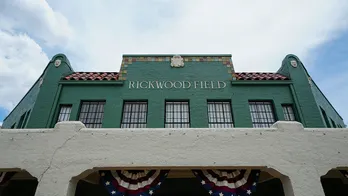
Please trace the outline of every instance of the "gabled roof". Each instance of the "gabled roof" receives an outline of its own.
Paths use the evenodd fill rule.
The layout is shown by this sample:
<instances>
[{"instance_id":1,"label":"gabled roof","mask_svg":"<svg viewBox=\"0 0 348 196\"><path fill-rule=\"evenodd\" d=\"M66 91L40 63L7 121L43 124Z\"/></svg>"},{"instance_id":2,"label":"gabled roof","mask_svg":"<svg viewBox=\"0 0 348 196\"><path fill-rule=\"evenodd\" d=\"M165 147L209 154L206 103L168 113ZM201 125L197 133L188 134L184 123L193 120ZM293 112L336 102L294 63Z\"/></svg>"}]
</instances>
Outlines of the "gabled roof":
<instances>
[{"instance_id":1,"label":"gabled roof","mask_svg":"<svg viewBox=\"0 0 348 196\"><path fill-rule=\"evenodd\" d=\"M106 80L108 81L113 80L118 80L118 72L75 72L73 73L68 75L62 78L64 80L101 80L99 81Z\"/></svg>"},{"instance_id":2,"label":"gabled roof","mask_svg":"<svg viewBox=\"0 0 348 196\"><path fill-rule=\"evenodd\" d=\"M233 75L236 77L236 80L289 80L289 78L285 76L278 73L260 72L237 72Z\"/></svg>"}]
</instances>

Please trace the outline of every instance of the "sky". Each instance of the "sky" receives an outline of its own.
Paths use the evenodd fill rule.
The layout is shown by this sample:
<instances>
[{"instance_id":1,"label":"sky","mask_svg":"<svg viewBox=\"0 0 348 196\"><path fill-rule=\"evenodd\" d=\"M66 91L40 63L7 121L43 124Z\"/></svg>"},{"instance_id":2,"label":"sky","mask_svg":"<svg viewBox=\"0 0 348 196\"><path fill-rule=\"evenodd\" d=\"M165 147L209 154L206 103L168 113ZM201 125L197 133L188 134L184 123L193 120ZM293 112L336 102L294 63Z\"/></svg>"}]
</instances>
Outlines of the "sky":
<instances>
[{"instance_id":1,"label":"sky","mask_svg":"<svg viewBox=\"0 0 348 196\"><path fill-rule=\"evenodd\" d=\"M236 71L255 71L276 72L280 66L282 59L288 54L295 54L301 59L315 82L348 124L348 112L345 100L348 94L348 0L265 0L261 1L245 0L146 0L103 0L99 1L71 0L0 0L0 123L15 106L41 74L50 59L57 53L63 53L67 55L75 71L119 71L122 54L231 54Z\"/></svg>"}]
</instances>

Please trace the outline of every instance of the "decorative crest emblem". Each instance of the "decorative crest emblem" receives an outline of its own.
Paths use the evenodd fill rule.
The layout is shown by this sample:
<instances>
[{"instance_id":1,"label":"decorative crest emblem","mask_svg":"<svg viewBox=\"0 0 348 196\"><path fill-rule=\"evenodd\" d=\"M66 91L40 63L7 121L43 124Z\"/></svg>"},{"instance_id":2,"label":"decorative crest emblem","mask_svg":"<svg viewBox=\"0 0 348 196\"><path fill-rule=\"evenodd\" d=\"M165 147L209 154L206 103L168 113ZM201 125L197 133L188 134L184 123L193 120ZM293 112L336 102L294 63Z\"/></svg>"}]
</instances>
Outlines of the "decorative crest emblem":
<instances>
[{"instance_id":1,"label":"decorative crest emblem","mask_svg":"<svg viewBox=\"0 0 348 196\"><path fill-rule=\"evenodd\" d=\"M172 57L171 60L171 67L176 67L176 68L180 67L184 67L184 60L180 55L176 55Z\"/></svg>"},{"instance_id":2,"label":"decorative crest emblem","mask_svg":"<svg viewBox=\"0 0 348 196\"><path fill-rule=\"evenodd\" d=\"M297 61L295 60L291 60L290 62L293 67L296 68L297 66Z\"/></svg>"},{"instance_id":3,"label":"decorative crest emblem","mask_svg":"<svg viewBox=\"0 0 348 196\"><path fill-rule=\"evenodd\" d=\"M56 59L54 63L56 67L59 67L61 63L61 60L60 59Z\"/></svg>"}]
</instances>

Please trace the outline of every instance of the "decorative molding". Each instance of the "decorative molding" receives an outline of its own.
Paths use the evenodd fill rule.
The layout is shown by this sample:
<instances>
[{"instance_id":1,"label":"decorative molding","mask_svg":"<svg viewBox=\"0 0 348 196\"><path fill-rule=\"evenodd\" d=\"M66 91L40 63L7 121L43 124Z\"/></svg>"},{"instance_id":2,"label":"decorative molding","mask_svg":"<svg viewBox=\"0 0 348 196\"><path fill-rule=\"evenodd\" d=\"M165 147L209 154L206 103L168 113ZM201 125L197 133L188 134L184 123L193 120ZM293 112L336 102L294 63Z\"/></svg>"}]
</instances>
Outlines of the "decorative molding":
<instances>
[{"instance_id":1,"label":"decorative molding","mask_svg":"<svg viewBox=\"0 0 348 196\"><path fill-rule=\"evenodd\" d=\"M132 64L136 62L171 62L171 57L162 56L156 57L149 57L151 56L145 57L140 57L136 56L138 57L123 57L122 63L121 64L121 68L119 74L119 80L126 80L127 76L127 67ZM185 56L181 58L183 58L183 62L221 62L227 68L227 72L233 77L234 72L235 72L231 57L221 56L220 57L214 56L204 56L206 57L198 56Z\"/></svg>"},{"instance_id":2,"label":"decorative molding","mask_svg":"<svg viewBox=\"0 0 348 196\"><path fill-rule=\"evenodd\" d=\"M183 58L185 62L222 62L227 65L231 63L231 58L229 57L212 57L206 56L208 57L181 57ZM138 61L141 62L167 62L171 61L171 58L169 57L124 57L122 62L123 62L126 64L131 64Z\"/></svg>"},{"instance_id":3,"label":"decorative molding","mask_svg":"<svg viewBox=\"0 0 348 196\"><path fill-rule=\"evenodd\" d=\"M59 67L61 64L61 59L57 59L54 61L55 67Z\"/></svg>"},{"instance_id":4,"label":"decorative molding","mask_svg":"<svg viewBox=\"0 0 348 196\"><path fill-rule=\"evenodd\" d=\"M296 68L298 65L296 60L291 60L290 63L292 66L292 67Z\"/></svg>"},{"instance_id":5,"label":"decorative molding","mask_svg":"<svg viewBox=\"0 0 348 196\"><path fill-rule=\"evenodd\" d=\"M180 67L184 67L184 60L180 55L176 55L172 57L171 60L171 67L179 68Z\"/></svg>"}]
</instances>

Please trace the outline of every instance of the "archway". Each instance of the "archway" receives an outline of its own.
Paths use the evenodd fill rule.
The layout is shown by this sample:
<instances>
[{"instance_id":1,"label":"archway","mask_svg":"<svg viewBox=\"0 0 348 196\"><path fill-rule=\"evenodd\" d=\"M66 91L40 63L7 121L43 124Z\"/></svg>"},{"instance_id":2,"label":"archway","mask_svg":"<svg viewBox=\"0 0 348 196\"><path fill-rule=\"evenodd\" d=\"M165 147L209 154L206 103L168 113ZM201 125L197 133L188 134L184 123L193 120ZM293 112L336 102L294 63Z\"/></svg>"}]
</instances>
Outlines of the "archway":
<instances>
[{"instance_id":1,"label":"archway","mask_svg":"<svg viewBox=\"0 0 348 196\"><path fill-rule=\"evenodd\" d=\"M33 177L31 174L24 170L15 169L13 170L4 170L0 171L0 196L34 196L37 188L38 182L37 178Z\"/></svg>"},{"instance_id":2,"label":"archway","mask_svg":"<svg viewBox=\"0 0 348 196\"><path fill-rule=\"evenodd\" d=\"M326 196L346 196L348 193L348 168L336 168L329 170L326 174L320 177L320 180L324 191Z\"/></svg>"},{"instance_id":3,"label":"archway","mask_svg":"<svg viewBox=\"0 0 348 196\"><path fill-rule=\"evenodd\" d=\"M170 170L167 177L163 182L158 190L151 195L154 196L178 196L176 195L185 196L193 195L198 196L208 196L210 195L208 191L204 189L200 181L197 180L197 176L195 176L191 169L184 169L176 168ZM110 196L110 193L106 189L104 185L100 181L100 170L104 170L104 168L100 168L92 170L86 171L77 177L75 177L75 180L78 180L74 196L90 196L95 195L106 196ZM255 196L266 196L270 195L275 196L285 196L282 180L278 177L282 176L281 178L288 178L282 175L278 172L273 172L276 170L270 170L265 168L261 170L256 190L252 195Z\"/></svg>"}]
</instances>

